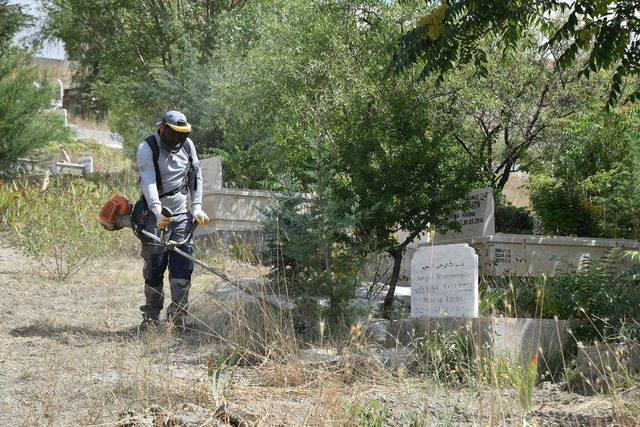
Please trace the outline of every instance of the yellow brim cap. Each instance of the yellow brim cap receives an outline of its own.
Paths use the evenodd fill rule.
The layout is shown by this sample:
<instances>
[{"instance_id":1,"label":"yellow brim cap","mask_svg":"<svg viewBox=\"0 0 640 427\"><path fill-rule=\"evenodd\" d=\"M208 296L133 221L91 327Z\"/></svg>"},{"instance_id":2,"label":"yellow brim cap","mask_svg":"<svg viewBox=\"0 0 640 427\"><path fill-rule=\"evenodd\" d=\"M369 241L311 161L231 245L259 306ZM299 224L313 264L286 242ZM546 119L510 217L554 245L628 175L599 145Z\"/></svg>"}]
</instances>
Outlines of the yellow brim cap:
<instances>
[{"instance_id":1,"label":"yellow brim cap","mask_svg":"<svg viewBox=\"0 0 640 427\"><path fill-rule=\"evenodd\" d=\"M187 132L191 132L192 129L190 124L182 125L183 126L177 125L176 125L169 123L165 123L174 130L178 132L186 133Z\"/></svg>"}]
</instances>

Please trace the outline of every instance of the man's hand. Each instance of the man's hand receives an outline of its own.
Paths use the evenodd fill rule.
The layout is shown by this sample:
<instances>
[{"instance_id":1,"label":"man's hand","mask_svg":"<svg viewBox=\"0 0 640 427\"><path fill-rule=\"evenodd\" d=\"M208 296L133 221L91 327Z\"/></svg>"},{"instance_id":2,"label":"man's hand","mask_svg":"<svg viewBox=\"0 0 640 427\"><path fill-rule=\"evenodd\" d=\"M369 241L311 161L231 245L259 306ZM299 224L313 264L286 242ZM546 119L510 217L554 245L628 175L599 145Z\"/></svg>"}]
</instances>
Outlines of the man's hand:
<instances>
[{"instance_id":1,"label":"man's hand","mask_svg":"<svg viewBox=\"0 0 640 427\"><path fill-rule=\"evenodd\" d=\"M157 228L162 229L163 229L173 221L172 217L168 217L162 214L162 212L160 208L155 207L155 209L152 209L156 217L156 224Z\"/></svg>"},{"instance_id":2,"label":"man's hand","mask_svg":"<svg viewBox=\"0 0 640 427\"><path fill-rule=\"evenodd\" d=\"M156 224L159 229L163 229L171 223L173 219L171 217L167 217L160 213L157 217L157 222Z\"/></svg>"},{"instance_id":3,"label":"man's hand","mask_svg":"<svg viewBox=\"0 0 640 427\"><path fill-rule=\"evenodd\" d=\"M209 223L209 218L207 215L201 208L198 207L194 209L192 214L197 223L201 225L205 225Z\"/></svg>"}]
</instances>

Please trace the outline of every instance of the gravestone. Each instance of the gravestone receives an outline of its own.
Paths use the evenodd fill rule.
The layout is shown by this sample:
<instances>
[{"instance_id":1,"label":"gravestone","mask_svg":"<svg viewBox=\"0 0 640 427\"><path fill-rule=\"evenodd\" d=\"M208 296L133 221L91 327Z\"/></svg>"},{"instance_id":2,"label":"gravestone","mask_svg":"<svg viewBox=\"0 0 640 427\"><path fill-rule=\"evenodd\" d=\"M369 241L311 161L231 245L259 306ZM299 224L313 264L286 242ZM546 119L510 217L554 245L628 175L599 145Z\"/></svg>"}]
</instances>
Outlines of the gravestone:
<instances>
[{"instance_id":1,"label":"gravestone","mask_svg":"<svg viewBox=\"0 0 640 427\"><path fill-rule=\"evenodd\" d=\"M200 166L202 171L203 181L203 189L205 190L218 189L222 188L222 162L220 157L210 157L208 158L200 159Z\"/></svg>"},{"instance_id":2,"label":"gravestone","mask_svg":"<svg viewBox=\"0 0 640 427\"><path fill-rule=\"evenodd\" d=\"M468 238L491 235L495 234L494 202L493 191L489 188L474 190L468 194L469 205L468 209L461 211L456 211L453 215L454 219L461 224L461 232L449 231L443 234L435 232L434 241L443 241Z\"/></svg>"},{"instance_id":3,"label":"gravestone","mask_svg":"<svg viewBox=\"0 0 640 427\"><path fill-rule=\"evenodd\" d=\"M426 246L419 249L415 254L411 262L411 317L478 317L478 257L473 248L466 244L456 244L454 245Z\"/></svg>"},{"instance_id":4,"label":"gravestone","mask_svg":"<svg viewBox=\"0 0 640 427\"><path fill-rule=\"evenodd\" d=\"M86 176L86 174L90 174L94 172L94 164L93 157L89 155L86 155L80 158L78 163L83 166L84 166L84 170L83 172Z\"/></svg>"}]
</instances>

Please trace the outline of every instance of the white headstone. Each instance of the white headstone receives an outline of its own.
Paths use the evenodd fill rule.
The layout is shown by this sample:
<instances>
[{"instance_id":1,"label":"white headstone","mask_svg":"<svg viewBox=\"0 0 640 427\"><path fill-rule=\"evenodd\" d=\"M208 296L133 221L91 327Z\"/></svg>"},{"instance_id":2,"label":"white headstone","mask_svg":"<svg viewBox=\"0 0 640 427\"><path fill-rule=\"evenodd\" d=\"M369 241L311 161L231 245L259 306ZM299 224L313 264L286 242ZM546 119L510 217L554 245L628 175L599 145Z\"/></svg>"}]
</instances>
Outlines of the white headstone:
<instances>
[{"instance_id":1,"label":"white headstone","mask_svg":"<svg viewBox=\"0 0 640 427\"><path fill-rule=\"evenodd\" d=\"M210 158L200 159L200 166L202 170L203 180L203 189L218 189L222 188L222 162L220 157L208 157Z\"/></svg>"},{"instance_id":2,"label":"white headstone","mask_svg":"<svg viewBox=\"0 0 640 427\"><path fill-rule=\"evenodd\" d=\"M473 318L478 317L479 296L478 291L478 257L473 248L466 244L427 246L420 248L413 257L411 264L411 317L464 317Z\"/></svg>"},{"instance_id":3,"label":"white headstone","mask_svg":"<svg viewBox=\"0 0 640 427\"><path fill-rule=\"evenodd\" d=\"M470 204L468 210L455 212L453 216L461 225L461 232L449 231L444 234L436 233L433 241L442 241L467 238L477 237L495 234L494 202L493 193L490 188L481 189L473 190L468 197Z\"/></svg>"},{"instance_id":4,"label":"white headstone","mask_svg":"<svg viewBox=\"0 0 640 427\"><path fill-rule=\"evenodd\" d=\"M93 173L94 169L93 157L88 155L86 155L80 158L78 163L83 166L84 166L84 174L88 174Z\"/></svg>"}]
</instances>

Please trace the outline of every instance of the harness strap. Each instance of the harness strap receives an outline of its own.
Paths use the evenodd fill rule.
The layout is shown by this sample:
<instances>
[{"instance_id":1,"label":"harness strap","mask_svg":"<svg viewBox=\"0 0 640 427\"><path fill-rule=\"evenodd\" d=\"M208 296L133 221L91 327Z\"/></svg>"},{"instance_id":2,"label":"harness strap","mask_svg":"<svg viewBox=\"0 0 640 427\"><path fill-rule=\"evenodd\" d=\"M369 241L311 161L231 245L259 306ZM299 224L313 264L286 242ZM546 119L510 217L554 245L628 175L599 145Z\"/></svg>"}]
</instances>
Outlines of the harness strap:
<instances>
[{"instance_id":1,"label":"harness strap","mask_svg":"<svg viewBox=\"0 0 640 427\"><path fill-rule=\"evenodd\" d=\"M160 199L174 195L180 192L187 194L189 185L188 184L188 175L191 171L193 167L193 160L191 152L191 145L187 140L182 146L187 154L189 162L189 166L183 182L179 187L165 193L163 193L163 187L159 165L159 147L154 133L145 139L145 141L149 146L152 152L153 161L156 179L156 184L159 196ZM194 179L193 191L197 190L197 180Z\"/></svg>"},{"instance_id":2,"label":"harness strap","mask_svg":"<svg viewBox=\"0 0 640 427\"><path fill-rule=\"evenodd\" d=\"M161 175L158 163L159 155L159 149L155 135L151 135L145 139L146 142L149 146L152 151L153 161L155 171L156 181L157 190L159 195L163 194L163 189ZM164 196L158 196L161 198Z\"/></svg>"}]
</instances>

